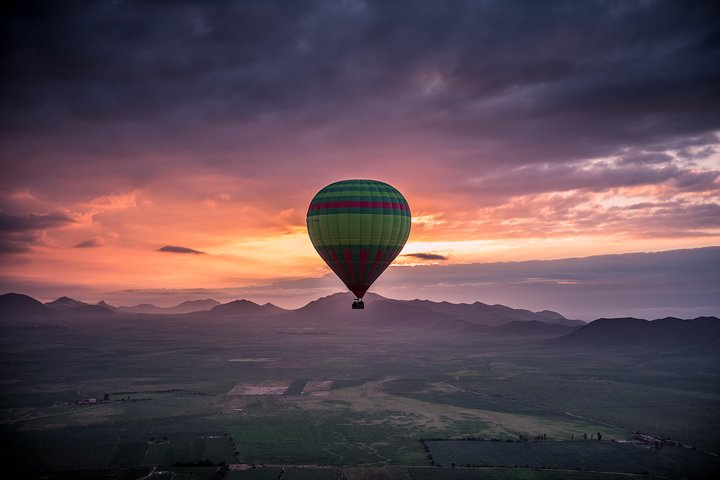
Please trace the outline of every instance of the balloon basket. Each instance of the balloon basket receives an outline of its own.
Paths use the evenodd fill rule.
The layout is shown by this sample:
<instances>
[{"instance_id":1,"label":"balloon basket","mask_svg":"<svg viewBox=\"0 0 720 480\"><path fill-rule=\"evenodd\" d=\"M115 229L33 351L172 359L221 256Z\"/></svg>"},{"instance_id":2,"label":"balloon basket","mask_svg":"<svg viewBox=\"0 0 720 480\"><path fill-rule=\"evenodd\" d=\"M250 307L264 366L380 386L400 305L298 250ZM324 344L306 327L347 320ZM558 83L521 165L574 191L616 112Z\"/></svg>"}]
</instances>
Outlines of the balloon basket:
<instances>
[{"instance_id":1,"label":"balloon basket","mask_svg":"<svg viewBox=\"0 0 720 480\"><path fill-rule=\"evenodd\" d=\"M364 302L360 299L355 299L352 305L352 309L364 309Z\"/></svg>"}]
</instances>

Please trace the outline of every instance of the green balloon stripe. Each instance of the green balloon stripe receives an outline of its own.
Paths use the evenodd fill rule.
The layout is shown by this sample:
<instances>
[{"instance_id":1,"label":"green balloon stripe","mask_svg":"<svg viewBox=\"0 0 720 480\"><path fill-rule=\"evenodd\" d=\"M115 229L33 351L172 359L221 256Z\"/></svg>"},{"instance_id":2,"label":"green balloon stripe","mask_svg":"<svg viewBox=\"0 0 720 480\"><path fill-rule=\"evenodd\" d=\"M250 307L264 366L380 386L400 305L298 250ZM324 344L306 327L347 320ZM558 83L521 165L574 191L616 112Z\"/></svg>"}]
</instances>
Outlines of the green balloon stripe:
<instances>
[{"instance_id":1,"label":"green balloon stripe","mask_svg":"<svg viewBox=\"0 0 720 480\"><path fill-rule=\"evenodd\" d=\"M409 234L411 222L408 216L365 214L337 214L332 215L308 216L307 221L308 231L314 245L327 246L337 245L339 246L374 245L386 247L391 246L403 246Z\"/></svg>"}]
</instances>

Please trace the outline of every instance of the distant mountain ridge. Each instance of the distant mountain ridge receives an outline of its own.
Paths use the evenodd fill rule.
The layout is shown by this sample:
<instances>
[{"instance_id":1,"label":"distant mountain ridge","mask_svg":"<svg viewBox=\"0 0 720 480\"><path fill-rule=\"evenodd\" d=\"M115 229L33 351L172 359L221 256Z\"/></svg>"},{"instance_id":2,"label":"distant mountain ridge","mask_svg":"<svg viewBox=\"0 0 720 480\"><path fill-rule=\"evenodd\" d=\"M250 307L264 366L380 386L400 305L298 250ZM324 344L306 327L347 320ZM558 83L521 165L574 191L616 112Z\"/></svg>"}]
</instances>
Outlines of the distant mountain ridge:
<instances>
[{"instance_id":1,"label":"distant mountain ridge","mask_svg":"<svg viewBox=\"0 0 720 480\"><path fill-rule=\"evenodd\" d=\"M394 300L370 293L365 296L366 309L360 311L349 309L353 296L349 293L338 293L317 299L296 310L286 310L269 303L262 305L243 299L221 304L211 299L188 301L172 307L163 308L148 304L131 307L115 307L103 301L93 305L67 297L62 297L44 304L26 295L11 293L0 296L0 318L31 319L53 318L104 319L123 318L118 314L133 315L180 315L189 319L218 319L222 321L262 321L270 324L299 325L325 328L334 326L368 327L380 332L401 332L405 329L422 329L435 332L440 335L531 337L543 337L556 346L659 346L672 345L699 346L720 345L720 318L703 316L688 321L670 317L651 321L629 317L625 318L599 319L587 324L580 321L567 319L559 313L547 310L536 312L499 305L488 305L478 302L471 304L456 304L423 300ZM204 310L195 310L203 307L210 307Z\"/></svg>"},{"instance_id":2,"label":"distant mountain ridge","mask_svg":"<svg viewBox=\"0 0 720 480\"><path fill-rule=\"evenodd\" d=\"M69 297L63 296L51 302L47 302L45 305L50 308L59 312L67 314L87 316L98 315L102 316L115 314L115 308L105 305L93 305L82 302Z\"/></svg>"},{"instance_id":3,"label":"distant mountain ridge","mask_svg":"<svg viewBox=\"0 0 720 480\"><path fill-rule=\"evenodd\" d=\"M69 297L63 296L53 301L45 303L46 306L59 310L63 310L71 308L77 308L90 305L88 304L71 298Z\"/></svg>"},{"instance_id":4,"label":"distant mountain ridge","mask_svg":"<svg viewBox=\"0 0 720 480\"><path fill-rule=\"evenodd\" d=\"M585 323L580 321L567 319L558 313L549 311L535 312L498 305L488 305L478 302L471 304L456 304L423 300L394 300L370 293L364 298L368 309L359 312L351 309L352 295L348 293L336 293L310 302L299 309L287 310L268 303L261 305L245 299L236 300L222 304L212 299L207 299L187 301L172 307L159 307L149 304L116 307L103 301L93 305L67 297L61 297L44 305L24 295L28 313L31 309L34 315L52 311L64 314L80 315L121 313L155 315L205 314L212 318L259 316L263 317L282 316L286 319L320 322L361 322L368 325L425 328L441 325L442 329L466 329L475 326L499 326L513 322L537 322L541 325L560 325L571 328ZM19 305L13 308L13 315L22 315L24 311ZM514 330L508 326L507 331Z\"/></svg>"},{"instance_id":5,"label":"distant mountain ridge","mask_svg":"<svg viewBox=\"0 0 720 480\"><path fill-rule=\"evenodd\" d=\"M536 312L499 305L489 305L479 302L471 304L455 304L447 302L435 302L427 300L400 300L390 299L371 293L366 295L365 302L368 307L365 312L352 311L349 307L353 297L348 293L336 293L310 302L304 306L294 310L287 310L270 303L263 305L244 299L221 303L213 299L207 299L186 301L172 307L160 307L150 304L141 304L130 306L113 306L102 300L94 305L63 296L51 302L46 302L45 306L59 312L78 312L77 308L83 308L87 311L91 311L90 307L97 307L97 312L109 311L135 314L164 315L199 313L207 313L211 316L256 315L266 316L288 314L298 318L326 318L356 320L361 318L370 323L376 322L379 317L393 316L412 318L406 322L416 326L435 324L439 321L459 321L458 327L473 325L499 326L512 322L529 322L534 321L573 327L586 324L578 320L570 320L558 313L547 310Z\"/></svg>"},{"instance_id":6,"label":"distant mountain ridge","mask_svg":"<svg viewBox=\"0 0 720 480\"><path fill-rule=\"evenodd\" d=\"M262 305L246 300L242 299L223 304L219 304L215 306L208 311L208 315L215 316L251 315L258 315L262 316L275 315L287 311L270 303Z\"/></svg>"},{"instance_id":7,"label":"distant mountain ridge","mask_svg":"<svg viewBox=\"0 0 720 480\"><path fill-rule=\"evenodd\" d=\"M551 341L560 345L614 346L658 346L678 344L702 346L720 345L720 320L716 317L700 317L686 320L670 317L650 321L631 317L624 318L604 318L596 320L564 336Z\"/></svg>"},{"instance_id":8,"label":"distant mountain ridge","mask_svg":"<svg viewBox=\"0 0 720 480\"><path fill-rule=\"evenodd\" d=\"M120 311L126 312L148 314L182 314L200 311L206 311L211 309L216 306L221 305L221 303L213 299L202 299L196 300L185 301L177 305L170 307L160 307L150 304L140 304L132 306L127 306L113 307Z\"/></svg>"},{"instance_id":9,"label":"distant mountain ridge","mask_svg":"<svg viewBox=\"0 0 720 480\"><path fill-rule=\"evenodd\" d=\"M310 302L299 309L291 311L298 317L307 319L316 318L331 318L335 320L353 320L371 323L382 323L394 316L391 323L418 326L429 326L439 323L445 323L445 330L451 323L457 328L466 328L474 325L485 326L498 326L513 322L523 322L536 321L546 325L560 325L568 327L578 327L586 324L581 321L568 319L558 313L549 311L533 312L521 309L515 309L501 305L489 305L479 302L471 304L455 304L447 302L435 302L427 300L402 300L388 299L377 294L370 293L365 296L366 311L372 314L363 319L357 311L352 311L349 307L353 297L348 293L337 293ZM405 317L401 321L396 317Z\"/></svg>"},{"instance_id":10,"label":"distant mountain ridge","mask_svg":"<svg viewBox=\"0 0 720 480\"><path fill-rule=\"evenodd\" d=\"M37 316L43 316L52 315L56 312L54 310L31 297L26 295L14 293L9 293L0 296L0 312L4 315Z\"/></svg>"},{"instance_id":11,"label":"distant mountain ridge","mask_svg":"<svg viewBox=\"0 0 720 480\"><path fill-rule=\"evenodd\" d=\"M578 320L570 320L556 312L546 310L535 312L523 309L515 309L502 305L488 305L478 301L472 304L441 302L434 302L427 300L412 300L407 303L422 306L436 312L474 323L486 325L501 325L513 321L541 321L545 323L569 326L580 326L586 323ZM398 302L400 300L392 300Z\"/></svg>"}]
</instances>

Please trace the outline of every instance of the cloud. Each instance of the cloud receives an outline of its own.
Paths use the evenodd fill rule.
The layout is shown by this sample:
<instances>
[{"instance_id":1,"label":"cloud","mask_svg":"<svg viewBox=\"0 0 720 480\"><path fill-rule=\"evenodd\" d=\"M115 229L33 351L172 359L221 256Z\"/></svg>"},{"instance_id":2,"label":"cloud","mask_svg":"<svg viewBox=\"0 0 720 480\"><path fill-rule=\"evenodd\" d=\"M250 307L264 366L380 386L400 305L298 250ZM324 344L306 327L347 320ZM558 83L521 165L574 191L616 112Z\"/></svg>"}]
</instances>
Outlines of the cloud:
<instances>
[{"instance_id":1,"label":"cloud","mask_svg":"<svg viewBox=\"0 0 720 480\"><path fill-rule=\"evenodd\" d=\"M448 257L443 255L432 253L410 253L408 254L403 254L402 257L409 257L424 260L447 260Z\"/></svg>"},{"instance_id":2,"label":"cloud","mask_svg":"<svg viewBox=\"0 0 720 480\"><path fill-rule=\"evenodd\" d=\"M302 278L259 284L252 284L242 287L216 288L198 288L176 289L171 288L157 289L130 289L118 292L108 292L102 295L110 299L121 298L118 303L138 303L147 302L159 305L175 305L190 298L213 298L222 302L230 301L242 298L249 299L259 303L271 302L287 308L298 308L319 297L346 290L346 288L334 273L330 273L317 278ZM0 288L4 285L0 276ZM54 291L62 291L61 288Z\"/></svg>"},{"instance_id":3,"label":"cloud","mask_svg":"<svg viewBox=\"0 0 720 480\"><path fill-rule=\"evenodd\" d=\"M2 231L0 250L21 254L36 245L92 245L92 238L104 239L108 249L45 249L14 272L17 277L51 277L83 264L82 279L101 263L95 256L117 255L129 285L149 287L148 263L175 261L148 251L145 238L170 238L182 245L213 245L213 253L251 252L252 260L233 266L243 278L285 278L287 268L259 250L303 231L306 204L323 185L344 178L379 178L396 186L409 200L415 214L411 242L428 242L420 252L451 252L453 262L465 259L436 243L472 240L526 242L529 258L547 258L551 238L586 245L584 254L600 252L604 245L641 240L651 249L669 238L685 239L666 247L707 245L720 236L716 220L720 191L720 51L717 40L717 1L571 2L376 0L361 1L149 2L130 0L119 2L16 2L3 18L0 40L4 69L0 86L7 101L0 104L0 210L15 214ZM294 266L293 277L322 269L308 241L281 250ZM202 279L184 272L185 282L239 284L205 271ZM69 212L75 223L36 215ZM121 235L123 248L115 251L106 231Z\"/></svg>"},{"instance_id":4,"label":"cloud","mask_svg":"<svg viewBox=\"0 0 720 480\"><path fill-rule=\"evenodd\" d=\"M179 246L166 245L158 249L158 251L163 252L177 253L186 254L206 254L206 252L200 251L185 247Z\"/></svg>"},{"instance_id":5,"label":"cloud","mask_svg":"<svg viewBox=\"0 0 720 480\"><path fill-rule=\"evenodd\" d=\"M380 277L371 291L394 298L426 298L441 301L499 303L519 308L556 310L568 316L588 320L605 316L627 316L629 312L652 311L654 315L670 314L691 315L720 315L720 285L717 281L717 266L720 261L720 247L646 253L596 256L572 259L455 265L439 265L409 266L390 268Z\"/></svg>"},{"instance_id":6,"label":"cloud","mask_svg":"<svg viewBox=\"0 0 720 480\"><path fill-rule=\"evenodd\" d=\"M631 163L611 164L586 161L569 164L536 164L519 167L465 180L461 185L468 191L474 191L478 195L491 198L496 201L502 201L509 197L531 194L575 190L598 192L625 187L669 184L680 190L695 191L718 190L717 180L720 176L720 171L699 171L674 165L655 166L645 164Z\"/></svg>"},{"instance_id":7,"label":"cloud","mask_svg":"<svg viewBox=\"0 0 720 480\"><path fill-rule=\"evenodd\" d=\"M720 285L717 281L717 266L720 261L720 247L645 253L607 255L557 260L411 266L395 266L385 271L370 291L390 298L409 299L417 298L444 301L472 303L478 301L534 310L551 309L571 318L590 319L634 315L646 318L660 318L671 315L687 318L704 315L720 315ZM151 303L170 306L191 298L212 298L223 301L245 298L261 303L270 301L286 308L297 308L319 297L346 289L335 275L331 273L317 278L306 278L228 288L169 288L103 291L96 285L81 285L20 281L0 275L0 287L5 291L18 291L48 300L64 295L95 301L103 298L115 304Z\"/></svg>"},{"instance_id":8,"label":"cloud","mask_svg":"<svg viewBox=\"0 0 720 480\"><path fill-rule=\"evenodd\" d=\"M718 51L707 39L712 38L717 9L711 2L695 2L691 7L663 1L611 6L600 2L585 6L560 1L542 5L508 2L368 2L361 3L312 2L288 8L285 2L189 4L122 2L106 7L57 5L52 14L29 7L17 7L8 20L4 39L8 65L3 86L13 100L4 107L4 129L17 141L30 132L61 143L64 149L85 154L74 162L85 164L120 154L131 160L139 177L160 165L144 163L136 148L171 154L201 148L217 163L234 162L236 157L219 158L241 146L247 157L267 150L291 152L311 138L351 148L397 140L398 146L410 140L437 149L439 140L471 154L447 159L465 166L558 162L617 152L621 148L717 130L718 84ZM338 102L352 115L338 116ZM284 131L282 145L275 141L277 129ZM288 160L264 159L280 167ZM174 155L172 161L194 163ZM128 167L116 163L112 168L122 171Z\"/></svg>"},{"instance_id":9,"label":"cloud","mask_svg":"<svg viewBox=\"0 0 720 480\"><path fill-rule=\"evenodd\" d=\"M476 221L478 226L487 231L486 238L551 238L555 236L580 236L605 235L611 238L619 236L653 238L716 236L720 228L720 205L710 202L693 203L680 199L669 201L634 202L616 206L605 206L590 194L545 194L519 197L502 206L490 210Z\"/></svg>"},{"instance_id":10,"label":"cloud","mask_svg":"<svg viewBox=\"0 0 720 480\"><path fill-rule=\"evenodd\" d=\"M55 212L44 214L12 214L4 212L0 212L0 253L20 253L28 250L33 246L42 242L44 231L51 228L60 227L72 224L74 220L66 214L61 212Z\"/></svg>"},{"instance_id":11,"label":"cloud","mask_svg":"<svg viewBox=\"0 0 720 480\"><path fill-rule=\"evenodd\" d=\"M100 238L96 237L95 238L89 239L81 242L75 245L74 244L74 248L91 248L100 247L104 246L104 243Z\"/></svg>"},{"instance_id":12,"label":"cloud","mask_svg":"<svg viewBox=\"0 0 720 480\"><path fill-rule=\"evenodd\" d=\"M658 152L649 153L643 152L639 152L623 155L622 155L617 162L620 165L633 164L654 165L672 162L673 157L666 153Z\"/></svg>"},{"instance_id":13,"label":"cloud","mask_svg":"<svg viewBox=\"0 0 720 480\"><path fill-rule=\"evenodd\" d=\"M45 214L11 214L4 212L0 212L0 232L20 232L45 229L73 223L73 219L64 213L56 212Z\"/></svg>"},{"instance_id":14,"label":"cloud","mask_svg":"<svg viewBox=\"0 0 720 480\"><path fill-rule=\"evenodd\" d=\"M215 209L259 198L278 203L277 210L296 208L322 184L350 175L380 176L424 200L430 190L441 201L470 211L520 195L581 189L593 192L634 185L676 184L678 188L709 189L717 172L697 172L669 157L667 150L678 152L678 158L700 158L714 150L720 125L720 51L713 41L718 7L711 2L694 2L691 7L663 1L628 4L553 2L542 5L508 2L312 2L290 8L283 2L158 3L130 1L102 7L59 3L48 11L19 4L5 20L3 43L7 68L0 85L13 101L0 105L0 157L24 159L20 162L4 162L1 185L20 186L62 201L78 197L88 205L107 210L135 205L133 197L117 198L107 192L141 192L180 184ZM236 182L258 182L246 191L198 180L210 173ZM616 155L617 163L590 168L589 160Z\"/></svg>"}]
</instances>

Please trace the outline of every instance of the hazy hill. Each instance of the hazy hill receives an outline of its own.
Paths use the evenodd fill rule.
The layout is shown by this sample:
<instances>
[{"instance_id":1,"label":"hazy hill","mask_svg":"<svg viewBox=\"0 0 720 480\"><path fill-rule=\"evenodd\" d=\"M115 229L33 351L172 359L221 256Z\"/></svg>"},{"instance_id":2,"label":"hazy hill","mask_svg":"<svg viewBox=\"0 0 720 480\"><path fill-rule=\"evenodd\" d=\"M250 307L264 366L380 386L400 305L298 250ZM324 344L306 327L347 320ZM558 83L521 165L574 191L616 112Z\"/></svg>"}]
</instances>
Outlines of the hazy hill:
<instances>
[{"instance_id":1,"label":"hazy hill","mask_svg":"<svg viewBox=\"0 0 720 480\"><path fill-rule=\"evenodd\" d=\"M97 304L93 305L65 296L63 296L51 302L47 302L45 305L65 315L89 317L94 316L101 316L114 315L116 312L116 308L106 304Z\"/></svg>"},{"instance_id":2,"label":"hazy hill","mask_svg":"<svg viewBox=\"0 0 720 480\"><path fill-rule=\"evenodd\" d=\"M451 316L436 312L426 308L407 302L398 302L390 300L377 300L370 306L372 314L355 319L359 323L367 324L379 327L401 327L422 328L435 327L438 325L446 325L449 329L454 327L457 319ZM351 310L350 313L358 313Z\"/></svg>"},{"instance_id":3,"label":"hazy hill","mask_svg":"<svg viewBox=\"0 0 720 480\"><path fill-rule=\"evenodd\" d=\"M701 317L690 320L667 318L651 321L635 318L599 319L588 324L567 319L558 313L549 311L533 312L499 305L473 304L456 304L418 300L407 301L387 299L377 294L368 294L365 300L366 310L351 310L353 295L349 293L338 293L317 299L296 310L286 310L269 303L261 305L248 300L237 300L223 304L210 299L184 302L174 307L162 308L147 304L133 307L140 312L121 307L116 309L103 301L93 306L65 296L45 305L26 295L11 293L0 296L0 314L5 318L32 318L51 317L55 319L82 317L89 318L113 316L117 313L128 315L144 314L189 315L194 319L213 318L240 322L258 318L278 324L324 327L367 327L376 330L393 330L401 333L404 329L424 330L445 335L484 336L534 336L557 337L552 340L555 344L607 346L662 345L720 345L720 320L715 317ZM195 310L209 305L213 307L206 311Z\"/></svg>"},{"instance_id":4,"label":"hazy hill","mask_svg":"<svg viewBox=\"0 0 720 480\"><path fill-rule=\"evenodd\" d=\"M45 304L45 305L55 310L67 315L92 316L102 316L115 314L115 310L113 306L97 304L95 305L88 304L66 296L63 296L53 301Z\"/></svg>"},{"instance_id":5,"label":"hazy hill","mask_svg":"<svg viewBox=\"0 0 720 480\"><path fill-rule=\"evenodd\" d=\"M129 307L114 307L103 301L93 306L67 297L62 297L50 303L52 310L43 305L34 315L41 315L47 311L55 311L64 316L108 316L114 313L156 315L190 314L214 318L246 320L257 317L281 323L311 325L322 327L343 326L361 327L365 326L377 329L426 329L450 334L493 335L560 335L568 332L570 327L564 327L556 322L576 323L559 314L547 311L534 313L526 310L519 310L499 305L490 306L477 302L473 304L455 304L417 300L409 301L388 299L376 294L367 294L365 300L366 310L351 310L353 295L347 292L333 294L313 301L296 310L286 310L269 303L261 305L248 300L237 300L223 304L210 299L184 302L174 307L164 308L148 304L142 304ZM23 310L17 310L16 316L22 316Z\"/></svg>"},{"instance_id":6,"label":"hazy hill","mask_svg":"<svg viewBox=\"0 0 720 480\"><path fill-rule=\"evenodd\" d=\"M117 312L118 308L109 304L103 300L102 300L96 304L96 305L104 307Z\"/></svg>"},{"instance_id":7,"label":"hazy hill","mask_svg":"<svg viewBox=\"0 0 720 480\"><path fill-rule=\"evenodd\" d=\"M326 319L336 322L356 322L374 325L389 325L418 327L428 327L445 330L468 328L474 326L499 326L514 322L536 322L543 325L554 324L570 327L585 325L585 322L567 319L558 313L549 311L535 312L498 305L491 306L478 302L471 304L454 304L447 302L436 302L425 300L413 300L409 301L388 299L376 294L367 294L365 300L366 310L354 310L350 309L354 296L349 293L336 293L316 300L295 311L291 311L295 318L310 320ZM560 334L569 332L570 328L554 329ZM471 330L478 332L483 331L498 333L502 331L485 330L477 328ZM505 332L520 331L515 327L506 327ZM542 330L542 326L536 326L536 331Z\"/></svg>"},{"instance_id":8,"label":"hazy hill","mask_svg":"<svg viewBox=\"0 0 720 480\"><path fill-rule=\"evenodd\" d=\"M208 311L221 303L213 299L196 300L186 301L171 307L160 307L150 304L140 304L132 306L128 306L112 307L106 304L103 306L114 308L120 311L126 312L148 314L182 314L200 311Z\"/></svg>"},{"instance_id":9,"label":"hazy hill","mask_svg":"<svg viewBox=\"0 0 720 480\"><path fill-rule=\"evenodd\" d=\"M480 325L501 325L513 321L540 321L547 323L575 326L583 325L586 323L578 320L570 320L558 313L546 310L539 312L534 312L523 309L515 309L502 305L488 305L481 302L476 302L472 304L441 302L436 302L425 300L414 300L407 302L416 305L421 306L430 310Z\"/></svg>"},{"instance_id":10,"label":"hazy hill","mask_svg":"<svg viewBox=\"0 0 720 480\"><path fill-rule=\"evenodd\" d=\"M14 293L8 293L0 296L0 312L2 315L25 316L49 316L55 313L53 310L35 299L26 295Z\"/></svg>"},{"instance_id":11,"label":"hazy hill","mask_svg":"<svg viewBox=\"0 0 720 480\"><path fill-rule=\"evenodd\" d=\"M252 315L259 316L270 316L279 314L287 311L270 303L262 305L246 300L242 299L223 304L218 305L210 309L207 314L214 317L225 316L248 316Z\"/></svg>"},{"instance_id":12,"label":"hazy hill","mask_svg":"<svg viewBox=\"0 0 720 480\"><path fill-rule=\"evenodd\" d=\"M217 306L222 304L214 299L201 299L197 300L186 301L181 303L173 307L166 308L165 310L169 313L189 313L199 311L204 311L209 310Z\"/></svg>"},{"instance_id":13,"label":"hazy hill","mask_svg":"<svg viewBox=\"0 0 720 480\"><path fill-rule=\"evenodd\" d=\"M63 310L88 306L88 304L74 299L66 296L62 296L55 300L54 301L45 303L48 307L58 310Z\"/></svg>"},{"instance_id":14,"label":"hazy hill","mask_svg":"<svg viewBox=\"0 0 720 480\"><path fill-rule=\"evenodd\" d=\"M572 332L553 341L560 344L573 345L622 346L648 345L652 346L665 345L681 345L695 346L720 345L720 320L716 317L700 317L689 320L683 320L671 317L651 321L629 317L625 318L598 319Z\"/></svg>"},{"instance_id":15,"label":"hazy hill","mask_svg":"<svg viewBox=\"0 0 720 480\"><path fill-rule=\"evenodd\" d=\"M375 328L428 328L440 324L451 324L456 318L413 304L412 302L391 300L376 294L367 294L364 299L365 310L353 310L351 307L354 297L351 293L336 293L311 302L297 310L288 311L285 316L288 320L325 325L364 325Z\"/></svg>"},{"instance_id":16,"label":"hazy hill","mask_svg":"<svg viewBox=\"0 0 720 480\"><path fill-rule=\"evenodd\" d=\"M388 299L376 294L368 293L365 298L366 309L359 311L350 309L354 296L349 293L337 293L312 301L297 310L286 310L271 304L260 305L248 300L237 300L223 304L211 299L187 301L172 307L160 307L150 304L115 307L102 301L94 306L68 297L61 297L46 305L54 310L63 312L107 314L113 312L154 315L165 315L207 312L211 317L224 317L258 315L264 317L283 314L284 318L296 321L355 323L359 322L369 325L423 328L432 326L445 330L466 328L470 325L500 326L512 322L538 322L571 326L584 325L581 321L567 319L558 313L550 311L535 312L498 305L488 305L478 302L471 304L456 304L423 300L413 300L409 301ZM509 332L514 328L505 328Z\"/></svg>"},{"instance_id":17,"label":"hazy hill","mask_svg":"<svg viewBox=\"0 0 720 480\"><path fill-rule=\"evenodd\" d=\"M344 313L361 313L364 311L351 311L351 305L354 298L353 294L348 292L344 293L337 293L322 297L312 301L295 311L299 315L303 316L312 315L327 315L329 311L333 315ZM370 310L370 306L380 300L387 300L379 294L369 293L365 295L364 301L367 310Z\"/></svg>"}]
</instances>

